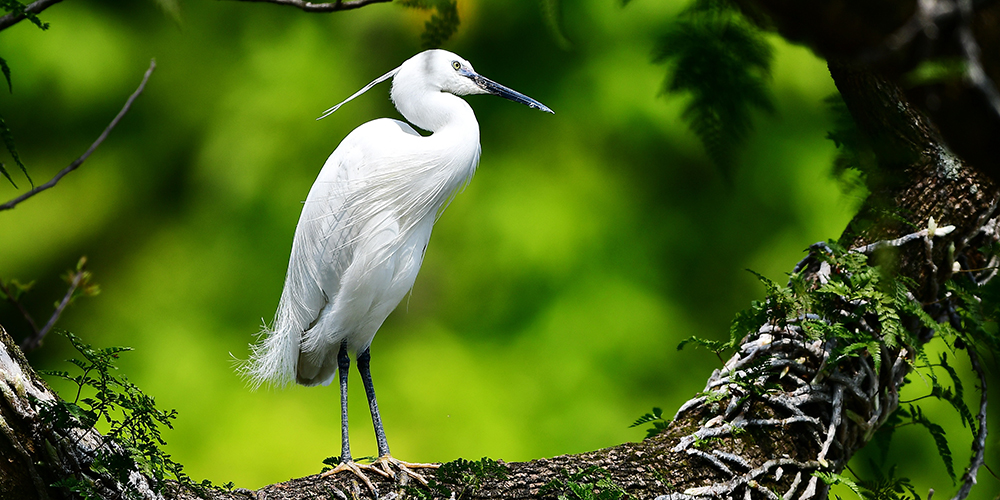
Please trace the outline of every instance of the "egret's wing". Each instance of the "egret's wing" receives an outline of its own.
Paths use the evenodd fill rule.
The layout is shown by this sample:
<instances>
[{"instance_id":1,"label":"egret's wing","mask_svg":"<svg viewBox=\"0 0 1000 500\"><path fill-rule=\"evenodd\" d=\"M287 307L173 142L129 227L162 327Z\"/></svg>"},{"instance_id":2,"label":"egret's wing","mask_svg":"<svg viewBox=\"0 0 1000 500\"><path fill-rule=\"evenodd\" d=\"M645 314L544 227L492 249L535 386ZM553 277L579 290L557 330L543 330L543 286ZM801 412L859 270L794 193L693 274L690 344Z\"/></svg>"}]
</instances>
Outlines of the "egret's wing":
<instances>
[{"instance_id":1,"label":"egret's wing","mask_svg":"<svg viewBox=\"0 0 1000 500\"><path fill-rule=\"evenodd\" d=\"M266 381L279 385L294 382L304 332L311 328L340 291L342 276L353 260L361 229L374 211L381 209L365 196L374 179L378 179L384 157L400 144L392 138L399 134L409 137L420 137L409 126L395 120L381 119L361 125L346 137L328 159L312 187L306 200L296 228L285 284L273 325L263 330L261 343L255 345L250 361L244 370L254 385Z\"/></svg>"},{"instance_id":2,"label":"egret's wing","mask_svg":"<svg viewBox=\"0 0 1000 500\"><path fill-rule=\"evenodd\" d=\"M362 160L360 152L346 139L329 157L306 198L294 235L285 282L273 324L263 329L261 341L254 346L251 358L244 370L254 386L266 381L276 385L283 385L294 382L302 333L313 325L326 305L339 290L340 278L353 256L352 242L357 232L357 226L351 223L347 203L352 189L357 182L358 169L351 164Z\"/></svg>"}]
</instances>

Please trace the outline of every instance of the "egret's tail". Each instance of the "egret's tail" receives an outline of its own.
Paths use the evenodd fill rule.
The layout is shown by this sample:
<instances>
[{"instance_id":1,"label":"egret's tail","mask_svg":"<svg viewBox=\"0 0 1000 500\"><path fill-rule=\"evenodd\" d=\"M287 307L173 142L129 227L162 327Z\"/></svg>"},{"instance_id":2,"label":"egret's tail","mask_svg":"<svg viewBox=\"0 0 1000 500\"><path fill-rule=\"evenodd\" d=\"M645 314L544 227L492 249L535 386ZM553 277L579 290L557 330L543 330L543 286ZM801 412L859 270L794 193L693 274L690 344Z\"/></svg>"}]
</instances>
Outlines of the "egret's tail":
<instances>
[{"instance_id":1,"label":"egret's tail","mask_svg":"<svg viewBox=\"0 0 1000 500\"><path fill-rule=\"evenodd\" d=\"M264 325L258 335L259 341L251 346L252 351L250 358L238 370L253 390L264 384L281 387L294 383L299 351L299 336L293 328L280 328L280 322L275 320L275 328L270 328Z\"/></svg>"}]
</instances>

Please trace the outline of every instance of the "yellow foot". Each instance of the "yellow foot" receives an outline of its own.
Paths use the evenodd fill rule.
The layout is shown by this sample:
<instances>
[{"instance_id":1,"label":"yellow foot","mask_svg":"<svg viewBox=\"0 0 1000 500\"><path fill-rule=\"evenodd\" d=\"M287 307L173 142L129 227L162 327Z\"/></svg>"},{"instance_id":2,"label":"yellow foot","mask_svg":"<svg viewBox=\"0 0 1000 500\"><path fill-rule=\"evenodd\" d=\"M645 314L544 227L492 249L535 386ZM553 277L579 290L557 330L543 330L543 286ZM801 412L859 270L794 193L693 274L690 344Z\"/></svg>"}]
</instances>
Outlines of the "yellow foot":
<instances>
[{"instance_id":1,"label":"yellow foot","mask_svg":"<svg viewBox=\"0 0 1000 500\"><path fill-rule=\"evenodd\" d=\"M429 482L420 474L410 469L429 468L438 468L441 464L425 463L412 463L399 460L394 458L390 455L385 455L375 460L372 464L361 464L353 461L341 463L334 468L321 474L323 478L345 471L349 471L362 480L372 493L377 496L378 492L363 471L371 471L387 478L395 478L397 470L418 481L426 487Z\"/></svg>"},{"instance_id":2,"label":"yellow foot","mask_svg":"<svg viewBox=\"0 0 1000 500\"><path fill-rule=\"evenodd\" d=\"M429 483L423 476L412 469L429 468L438 468L441 464L425 463L412 463L399 460L387 454L380 457L369 467L389 477L395 477L394 467L411 478L415 479L425 486Z\"/></svg>"},{"instance_id":3,"label":"yellow foot","mask_svg":"<svg viewBox=\"0 0 1000 500\"><path fill-rule=\"evenodd\" d=\"M374 486L368 478L361 470L369 470L388 478L395 477L390 473L388 473L372 465L361 464L351 461L339 463L333 470L330 470L322 473L320 477L325 478L344 471L349 471L361 479L375 496L378 496L378 493Z\"/></svg>"}]
</instances>

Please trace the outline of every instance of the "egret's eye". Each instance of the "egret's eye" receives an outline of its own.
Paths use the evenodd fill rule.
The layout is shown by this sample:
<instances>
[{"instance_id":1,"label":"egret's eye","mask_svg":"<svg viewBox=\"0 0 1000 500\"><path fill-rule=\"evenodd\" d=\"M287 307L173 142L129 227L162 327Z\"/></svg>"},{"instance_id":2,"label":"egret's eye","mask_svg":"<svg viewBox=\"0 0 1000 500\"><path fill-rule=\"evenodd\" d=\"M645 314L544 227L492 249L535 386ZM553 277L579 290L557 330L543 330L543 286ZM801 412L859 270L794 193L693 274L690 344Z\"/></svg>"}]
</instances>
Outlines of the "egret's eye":
<instances>
[{"instance_id":1,"label":"egret's eye","mask_svg":"<svg viewBox=\"0 0 1000 500\"><path fill-rule=\"evenodd\" d=\"M453 67L456 71L460 69L461 68L461 64L457 61L453 61L452 65Z\"/></svg>"}]
</instances>

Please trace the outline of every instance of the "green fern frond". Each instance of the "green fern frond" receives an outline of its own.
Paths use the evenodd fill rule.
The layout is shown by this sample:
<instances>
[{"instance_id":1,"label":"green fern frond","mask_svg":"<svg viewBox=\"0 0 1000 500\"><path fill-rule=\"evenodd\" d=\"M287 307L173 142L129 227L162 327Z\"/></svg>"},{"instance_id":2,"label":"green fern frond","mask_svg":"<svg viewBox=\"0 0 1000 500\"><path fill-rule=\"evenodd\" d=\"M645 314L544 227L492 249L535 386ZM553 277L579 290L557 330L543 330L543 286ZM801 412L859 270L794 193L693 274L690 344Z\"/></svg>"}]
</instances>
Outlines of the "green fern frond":
<instances>
[{"instance_id":1,"label":"green fern frond","mask_svg":"<svg viewBox=\"0 0 1000 500\"><path fill-rule=\"evenodd\" d=\"M398 2L405 7L426 10L434 9L434 13L424 26L424 31L421 35L422 47L426 49L440 47L456 32L460 23L456 0L403 0Z\"/></svg>"},{"instance_id":2,"label":"green fern frond","mask_svg":"<svg viewBox=\"0 0 1000 500\"><path fill-rule=\"evenodd\" d=\"M657 407L652 408L652 413L647 413L638 418L634 423L629 426L630 428L639 426L652 421L662 418L662 409Z\"/></svg>"},{"instance_id":3,"label":"green fern frond","mask_svg":"<svg viewBox=\"0 0 1000 500\"><path fill-rule=\"evenodd\" d=\"M729 2L722 0L700 0L687 9L667 28L654 53L654 62L672 65L672 73L664 83L664 92L670 94L690 94L690 99L682 115L691 130L699 137L712 160L727 173L732 168L738 148L745 142L751 132L753 110L773 112L774 106L769 87L773 49L760 30L748 22Z\"/></svg>"},{"instance_id":4,"label":"green fern frond","mask_svg":"<svg viewBox=\"0 0 1000 500\"><path fill-rule=\"evenodd\" d=\"M948 474L954 483L956 479L951 451L947 441L945 430L939 425L932 422L923 415L921 408L910 405L911 422L920 425L926 428L930 433L936 445L939 454L944 462Z\"/></svg>"}]
</instances>

